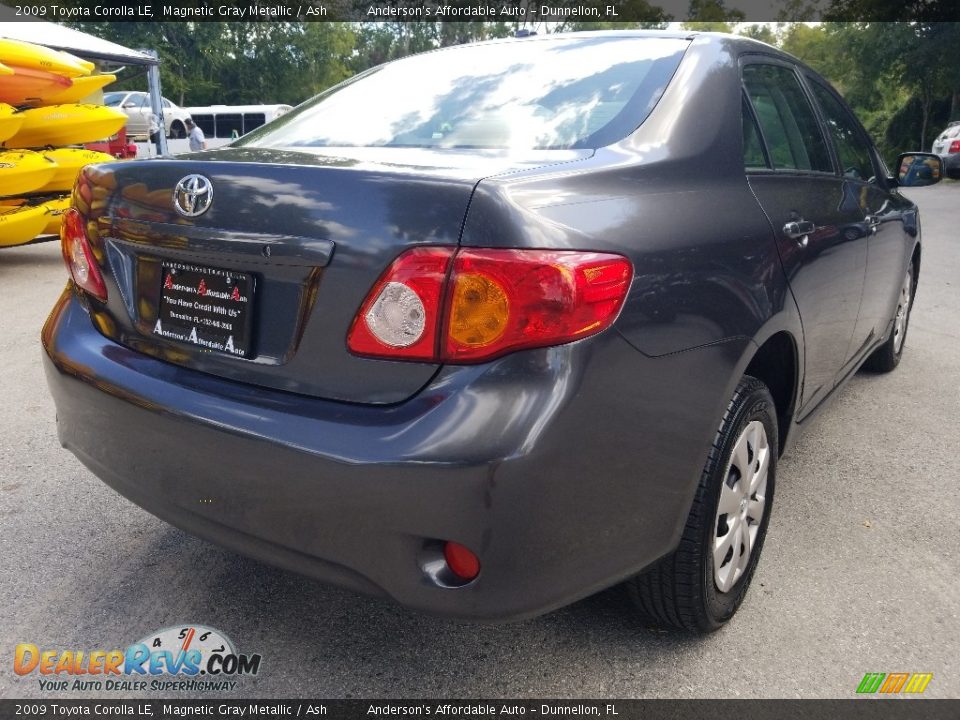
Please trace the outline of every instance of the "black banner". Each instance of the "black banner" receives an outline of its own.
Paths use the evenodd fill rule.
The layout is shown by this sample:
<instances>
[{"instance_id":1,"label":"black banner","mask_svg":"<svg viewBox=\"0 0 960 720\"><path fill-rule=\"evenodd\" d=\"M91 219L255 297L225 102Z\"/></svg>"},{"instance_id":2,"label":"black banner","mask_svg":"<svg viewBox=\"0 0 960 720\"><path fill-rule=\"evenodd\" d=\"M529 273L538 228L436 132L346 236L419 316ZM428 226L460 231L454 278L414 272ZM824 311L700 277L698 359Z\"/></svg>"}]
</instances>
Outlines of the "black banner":
<instances>
[{"instance_id":1,"label":"black banner","mask_svg":"<svg viewBox=\"0 0 960 720\"><path fill-rule=\"evenodd\" d=\"M0 21L146 22L155 21L227 22L231 21L300 22L325 21L421 22L508 22L528 25L545 22L557 23L636 24L688 20L767 21L908 21L931 22L960 20L960 4L950 0L932 0L920 3L890 2L884 0L727 0L562 0L233 0L22 0L0 0Z\"/></svg>"},{"instance_id":2,"label":"black banner","mask_svg":"<svg viewBox=\"0 0 960 720\"><path fill-rule=\"evenodd\" d=\"M960 715L960 700L880 699L863 698L847 700L424 700L149 700L0 700L0 718L56 719L78 717L172 720L184 718L333 718L340 720L383 718L440 718L444 720L471 718L602 718L606 720L714 720L731 716L741 720L807 720L813 718L864 720L956 720Z\"/></svg>"}]
</instances>

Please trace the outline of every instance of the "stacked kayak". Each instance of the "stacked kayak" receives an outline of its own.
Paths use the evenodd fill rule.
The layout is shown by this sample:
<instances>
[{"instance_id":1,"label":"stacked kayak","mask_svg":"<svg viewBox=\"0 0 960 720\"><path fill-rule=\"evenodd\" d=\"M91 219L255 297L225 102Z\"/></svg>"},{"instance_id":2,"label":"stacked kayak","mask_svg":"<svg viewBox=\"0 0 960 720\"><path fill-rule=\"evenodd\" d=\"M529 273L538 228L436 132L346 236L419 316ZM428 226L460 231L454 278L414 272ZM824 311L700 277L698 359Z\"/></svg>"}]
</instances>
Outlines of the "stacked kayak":
<instances>
[{"instance_id":1,"label":"stacked kayak","mask_svg":"<svg viewBox=\"0 0 960 720\"><path fill-rule=\"evenodd\" d=\"M95 65L72 55L30 43L0 38L0 247L23 244L42 234L58 234L61 216L69 204L69 194L79 172L87 164L114 161L113 156L72 146L101 140L115 134L126 122L126 115L118 110L83 101L117 79L115 75L93 73Z\"/></svg>"},{"instance_id":2,"label":"stacked kayak","mask_svg":"<svg viewBox=\"0 0 960 720\"><path fill-rule=\"evenodd\" d=\"M42 205L25 205L16 207L0 206L0 247L5 247L23 244L44 233L52 218L48 216L48 210Z\"/></svg>"},{"instance_id":3,"label":"stacked kayak","mask_svg":"<svg viewBox=\"0 0 960 720\"><path fill-rule=\"evenodd\" d=\"M36 192L47 193L68 193L72 190L78 174L83 167L90 164L111 162L116 159L108 154L82 148L60 148L42 152L44 157L55 164L56 168L48 182L39 188Z\"/></svg>"},{"instance_id":4,"label":"stacked kayak","mask_svg":"<svg viewBox=\"0 0 960 720\"><path fill-rule=\"evenodd\" d=\"M83 77L73 78L71 86L67 89L50 96L44 101L37 101L30 104L37 105L45 104L54 105L80 103L94 93L115 81L117 76L110 74L100 74Z\"/></svg>"},{"instance_id":5,"label":"stacked kayak","mask_svg":"<svg viewBox=\"0 0 960 720\"><path fill-rule=\"evenodd\" d=\"M45 186L51 181L57 169L56 162L47 158L43 154L31 151L6 151L0 153L0 196L13 197L36 191Z\"/></svg>"},{"instance_id":6,"label":"stacked kayak","mask_svg":"<svg viewBox=\"0 0 960 720\"><path fill-rule=\"evenodd\" d=\"M60 146L78 144L100 140L116 133L126 123L126 115L112 108L89 104L65 104L21 110L18 114L22 116L22 124L19 130L10 138L3 142L5 148L34 148L48 146Z\"/></svg>"}]
</instances>

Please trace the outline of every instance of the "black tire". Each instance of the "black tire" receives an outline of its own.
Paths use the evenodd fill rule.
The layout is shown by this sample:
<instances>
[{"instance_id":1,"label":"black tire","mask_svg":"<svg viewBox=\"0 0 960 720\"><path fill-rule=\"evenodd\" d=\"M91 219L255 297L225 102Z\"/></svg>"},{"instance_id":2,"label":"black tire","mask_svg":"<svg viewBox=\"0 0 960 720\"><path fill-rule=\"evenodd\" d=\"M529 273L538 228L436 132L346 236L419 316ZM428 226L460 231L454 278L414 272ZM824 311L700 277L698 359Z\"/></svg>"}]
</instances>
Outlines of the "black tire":
<instances>
[{"instance_id":1,"label":"black tire","mask_svg":"<svg viewBox=\"0 0 960 720\"><path fill-rule=\"evenodd\" d=\"M916 289L916 278L913 261L908 267L904 282L909 278L909 288L907 292L906 307L903 308L903 286L901 291L895 311L889 336L885 342L870 355L863 365L864 370L877 373L887 373L893 371L900 363L906 343L907 332L909 327L909 320ZM897 323L902 307L905 312L901 333L903 337L898 337Z\"/></svg>"},{"instance_id":2,"label":"black tire","mask_svg":"<svg viewBox=\"0 0 960 720\"><path fill-rule=\"evenodd\" d=\"M171 124L170 133L170 139L181 139L186 137L186 130L184 124L179 121L175 121Z\"/></svg>"},{"instance_id":3,"label":"black tire","mask_svg":"<svg viewBox=\"0 0 960 720\"><path fill-rule=\"evenodd\" d=\"M680 543L676 551L661 560L657 565L626 583L627 591L642 612L663 626L699 633L713 632L729 621L743 601L759 558L769 522L774 494L778 447L778 429L774 402L766 384L755 378L746 375L738 385L725 413L708 456ZM748 563L737 580L724 593L719 589L715 577L712 545L718 532L718 509L722 484L735 480L731 459L737 441L753 421L760 421L766 433L768 465L764 506ZM751 467L757 457L755 453L749 460Z\"/></svg>"}]
</instances>

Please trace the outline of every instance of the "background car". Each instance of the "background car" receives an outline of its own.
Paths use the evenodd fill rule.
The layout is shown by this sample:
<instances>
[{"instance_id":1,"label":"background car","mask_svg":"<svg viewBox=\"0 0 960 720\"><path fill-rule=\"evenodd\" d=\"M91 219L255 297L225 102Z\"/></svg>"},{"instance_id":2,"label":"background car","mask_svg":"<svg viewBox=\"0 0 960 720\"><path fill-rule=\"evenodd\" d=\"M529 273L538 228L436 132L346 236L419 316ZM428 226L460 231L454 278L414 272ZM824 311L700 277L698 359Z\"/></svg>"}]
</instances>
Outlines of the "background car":
<instances>
[{"instance_id":1,"label":"background car","mask_svg":"<svg viewBox=\"0 0 960 720\"><path fill-rule=\"evenodd\" d=\"M955 121L948 124L947 128L937 137L932 146L932 152L942 157L945 173L949 178L960 179L960 121Z\"/></svg>"},{"instance_id":2,"label":"background car","mask_svg":"<svg viewBox=\"0 0 960 720\"><path fill-rule=\"evenodd\" d=\"M129 136L138 138L149 137L153 130L156 119L152 112L148 93L142 92L130 92L118 91L104 94L104 102L106 106L119 108L128 115L126 129ZM186 120L190 118L190 114L166 98L162 98L164 120L166 135L170 138L186 138Z\"/></svg>"}]
</instances>

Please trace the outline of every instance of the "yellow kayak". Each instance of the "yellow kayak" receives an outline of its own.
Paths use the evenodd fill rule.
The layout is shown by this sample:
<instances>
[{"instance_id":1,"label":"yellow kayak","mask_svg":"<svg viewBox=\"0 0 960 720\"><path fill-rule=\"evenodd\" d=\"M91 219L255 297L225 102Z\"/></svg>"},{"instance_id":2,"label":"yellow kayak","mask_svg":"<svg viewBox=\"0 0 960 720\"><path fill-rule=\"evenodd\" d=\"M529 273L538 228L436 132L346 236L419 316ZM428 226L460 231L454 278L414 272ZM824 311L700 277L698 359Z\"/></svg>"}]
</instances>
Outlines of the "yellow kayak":
<instances>
[{"instance_id":1,"label":"yellow kayak","mask_svg":"<svg viewBox=\"0 0 960 720\"><path fill-rule=\"evenodd\" d=\"M40 102L33 102L32 105L52 105L74 103L79 103L85 100L90 96L116 80L116 75L108 74L92 75L73 79L72 84L70 88L46 98Z\"/></svg>"},{"instance_id":2,"label":"yellow kayak","mask_svg":"<svg viewBox=\"0 0 960 720\"><path fill-rule=\"evenodd\" d=\"M57 169L57 164L52 160L48 159L41 154L29 151L0 151L0 195L11 196L33 192L44 186L50 181Z\"/></svg>"},{"instance_id":3,"label":"yellow kayak","mask_svg":"<svg viewBox=\"0 0 960 720\"><path fill-rule=\"evenodd\" d=\"M47 222L42 231L43 234L52 234L59 235L62 218L64 211L70 207L70 196L66 195L43 203L39 206L45 209Z\"/></svg>"},{"instance_id":4,"label":"yellow kayak","mask_svg":"<svg viewBox=\"0 0 960 720\"><path fill-rule=\"evenodd\" d=\"M27 42L3 38L0 38L0 63L9 66L15 66L46 71L71 78L89 75L93 68L93 64L69 54Z\"/></svg>"},{"instance_id":5,"label":"yellow kayak","mask_svg":"<svg viewBox=\"0 0 960 720\"><path fill-rule=\"evenodd\" d=\"M116 159L108 154L80 148L62 148L41 152L45 157L56 163L57 168L50 180L36 191L41 193L66 192L72 190L78 174L84 166L96 163L112 162Z\"/></svg>"},{"instance_id":6,"label":"yellow kayak","mask_svg":"<svg viewBox=\"0 0 960 720\"><path fill-rule=\"evenodd\" d=\"M13 74L13 70L4 64L0 63L0 76L7 76Z\"/></svg>"},{"instance_id":7,"label":"yellow kayak","mask_svg":"<svg viewBox=\"0 0 960 720\"><path fill-rule=\"evenodd\" d=\"M22 124L23 120L22 116L17 113L15 108L5 103L0 103L0 142L1 142L11 137L18 132Z\"/></svg>"},{"instance_id":8,"label":"yellow kayak","mask_svg":"<svg viewBox=\"0 0 960 720\"><path fill-rule=\"evenodd\" d=\"M20 245L29 242L39 235L43 233L49 222L47 207L39 206L24 206L7 210L0 208L0 247Z\"/></svg>"},{"instance_id":9,"label":"yellow kayak","mask_svg":"<svg viewBox=\"0 0 960 720\"><path fill-rule=\"evenodd\" d=\"M125 113L114 109L95 105L64 104L25 110L20 113L23 117L23 124L18 132L2 144L9 148L30 148L71 145L97 141L113 135L126 123L127 117Z\"/></svg>"}]
</instances>

